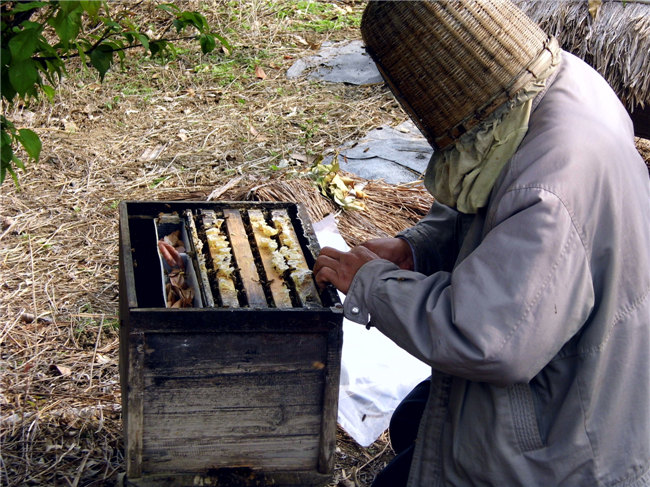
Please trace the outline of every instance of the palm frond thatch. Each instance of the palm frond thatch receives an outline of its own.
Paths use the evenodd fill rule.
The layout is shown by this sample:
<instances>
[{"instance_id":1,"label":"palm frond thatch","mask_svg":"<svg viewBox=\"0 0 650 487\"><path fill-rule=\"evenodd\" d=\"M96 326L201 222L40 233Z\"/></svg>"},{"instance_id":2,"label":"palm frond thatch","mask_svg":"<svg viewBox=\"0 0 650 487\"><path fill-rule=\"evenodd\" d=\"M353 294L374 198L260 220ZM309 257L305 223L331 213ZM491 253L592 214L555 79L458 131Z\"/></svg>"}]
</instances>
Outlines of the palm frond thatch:
<instances>
[{"instance_id":1,"label":"palm frond thatch","mask_svg":"<svg viewBox=\"0 0 650 487\"><path fill-rule=\"evenodd\" d=\"M619 0L604 0L594 20L590 17L588 0L543 1L527 0L514 0L516 4L548 33L556 36L563 48L581 58L597 70L608 82L629 110L650 105L650 19L650 2L629 0L624 3Z\"/></svg>"}]
</instances>

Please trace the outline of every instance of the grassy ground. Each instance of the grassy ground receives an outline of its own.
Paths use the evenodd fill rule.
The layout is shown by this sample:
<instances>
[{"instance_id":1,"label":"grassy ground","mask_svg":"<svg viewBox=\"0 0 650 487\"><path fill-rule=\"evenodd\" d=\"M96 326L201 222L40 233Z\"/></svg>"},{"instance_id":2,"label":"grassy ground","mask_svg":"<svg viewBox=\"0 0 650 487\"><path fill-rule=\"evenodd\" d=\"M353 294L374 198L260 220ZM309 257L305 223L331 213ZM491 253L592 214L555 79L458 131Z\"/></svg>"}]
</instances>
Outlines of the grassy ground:
<instances>
[{"instance_id":1,"label":"grassy ground","mask_svg":"<svg viewBox=\"0 0 650 487\"><path fill-rule=\"evenodd\" d=\"M358 38L361 2L269 1L178 1L181 6L202 11L234 48L203 56L197 45L180 43L176 58L165 66L130 51L123 70L112 69L101 84L94 72L71 63L68 76L58 87L54 103L17 106L8 115L18 126L33 128L43 140L41 161L20 174L20 189L5 180L0 193L0 323L0 390L0 486L45 485L113 485L117 472L124 471L118 366L117 205L121 200L203 199L214 190L235 182L228 194L243 193L263 181L286 178L288 174L304 170L314 158L383 124L395 125L406 118L383 86L356 87L286 79L285 73L295 60L313 54L323 42ZM390 449L385 437L368 449L362 449L340 431L335 482L344 485L367 485L390 456ZM148 19L153 27L164 28L165 16L154 8L156 2L139 3L134 15Z\"/></svg>"}]
</instances>

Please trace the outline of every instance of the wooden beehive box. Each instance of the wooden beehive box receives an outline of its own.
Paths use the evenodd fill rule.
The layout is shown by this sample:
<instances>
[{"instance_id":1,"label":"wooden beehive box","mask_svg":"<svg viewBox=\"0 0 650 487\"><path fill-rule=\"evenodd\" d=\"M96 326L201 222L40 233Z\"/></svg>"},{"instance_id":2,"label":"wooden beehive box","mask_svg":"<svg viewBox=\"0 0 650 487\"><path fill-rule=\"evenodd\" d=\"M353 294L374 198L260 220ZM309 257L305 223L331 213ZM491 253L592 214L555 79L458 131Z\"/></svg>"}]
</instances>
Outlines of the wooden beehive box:
<instances>
[{"instance_id":1,"label":"wooden beehive box","mask_svg":"<svg viewBox=\"0 0 650 487\"><path fill-rule=\"evenodd\" d=\"M336 422L342 338L342 308L333 287L310 294L307 280L286 279L291 301L283 303L276 279L268 279L269 249L258 245L260 236L251 223L262 215L271 226L278 214L288 216L306 263L311 269L319 247L304 208L292 203L211 202L123 202L120 206L120 362L127 484L136 486L229 485L275 485L298 486L321 485L330 480L336 439ZM186 240L194 233L205 239L205 231L217 217L231 245L238 304L229 304L218 283L208 246L185 248L186 272L196 290L191 307L169 308L166 301L164 261L156 250L160 233L179 226ZM282 246L281 235L270 236Z\"/></svg>"}]
</instances>

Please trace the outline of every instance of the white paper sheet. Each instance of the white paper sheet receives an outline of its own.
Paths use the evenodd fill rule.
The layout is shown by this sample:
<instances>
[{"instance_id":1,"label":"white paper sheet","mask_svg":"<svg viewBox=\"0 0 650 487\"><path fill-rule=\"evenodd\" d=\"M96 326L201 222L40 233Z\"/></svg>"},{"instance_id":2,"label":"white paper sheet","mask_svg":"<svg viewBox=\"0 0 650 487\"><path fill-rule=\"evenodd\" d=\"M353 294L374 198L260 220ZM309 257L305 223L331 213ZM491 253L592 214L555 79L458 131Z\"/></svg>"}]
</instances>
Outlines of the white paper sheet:
<instances>
[{"instance_id":1,"label":"white paper sheet","mask_svg":"<svg viewBox=\"0 0 650 487\"><path fill-rule=\"evenodd\" d=\"M343 324L343 344L339 398L338 421L344 430L358 443L364 447L369 446L387 429L392 413L404 397L420 382L428 377L431 373L430 367L406 352L373 327L369 330L363 326L344 319ZM313 226L321 247L329 246L343 251L350 250L338 231L334 215L330 215ZM345 295L339 293L343 301Z\"/></svg>"}]
</instances>

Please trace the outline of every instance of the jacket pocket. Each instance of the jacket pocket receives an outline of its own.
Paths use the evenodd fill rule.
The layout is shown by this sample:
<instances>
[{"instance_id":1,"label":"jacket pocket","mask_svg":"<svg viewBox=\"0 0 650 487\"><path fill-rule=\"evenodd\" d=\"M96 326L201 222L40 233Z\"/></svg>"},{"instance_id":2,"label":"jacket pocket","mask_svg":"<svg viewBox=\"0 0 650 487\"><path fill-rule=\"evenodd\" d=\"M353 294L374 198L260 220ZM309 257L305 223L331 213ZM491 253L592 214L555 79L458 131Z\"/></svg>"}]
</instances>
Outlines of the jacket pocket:
<instances>
[{"instance_id":1,"label":"jacket pocket","mask_svg":"<svg viewBox=\"0 0 650 487\"><path fill-rule=\"evenodd\" d=\"M513 425L515 436L520 452L525 452L538 449L544 446L540 433L537 420L532 392L528 384L516 384L508 387L508 393L512 416Z\"/></svg>"}]
</instances>

